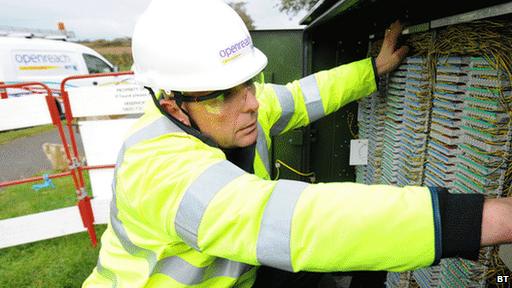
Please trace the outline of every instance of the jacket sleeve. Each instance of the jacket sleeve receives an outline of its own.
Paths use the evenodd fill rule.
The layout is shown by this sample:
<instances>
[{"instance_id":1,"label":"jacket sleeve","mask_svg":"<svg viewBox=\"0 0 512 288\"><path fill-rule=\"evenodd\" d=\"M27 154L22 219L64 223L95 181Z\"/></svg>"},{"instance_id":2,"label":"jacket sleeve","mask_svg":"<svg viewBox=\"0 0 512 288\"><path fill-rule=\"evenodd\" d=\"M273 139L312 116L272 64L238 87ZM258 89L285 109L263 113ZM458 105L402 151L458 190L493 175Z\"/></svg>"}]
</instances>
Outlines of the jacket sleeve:
<instances>
[{"instance_id":1,"label":"jacket sleeve","mask_svg":"<svg viewBox=\"0 0 512 288\"><path fill-rule=\"evenodd\" d=\"M296 128L305 126L314 121L339 109L348 103L364 97L376 91L377 87L372 58L362 60L310 75L304 78L284 85L266 84L259 87L258 99L260 103L260 112L264 113L270 126L270 133L272 137Z\"/></svg>"},{"instance_id":2,"label":"jacket sleeve","mask_svg":"<svg viewBox=\"0 0 512 288\"><path fill-rule=\"evenodd\" d=\"M435 232L433 199L428 188L420 187L396 187L381 185L372 186L350 183L309 184L302 182L285 180L269 181L243 171L225 159L221 151L190 140L190 136L157 138L137 146L130 151L152 150L151 156L135 158L128 150L121 172L127 176L138 160L144 163L143 175L123 180L124 185L137 185L137 190L148 192L122 196L131 207L136 207L145 223L142 227L152 227L153 231L162 231L172 239L177 239L206 254L254 265L265 265L288 271L330 271L375 270L403 271L431 265L436 257Z\"/></svg>"}]
</instances>

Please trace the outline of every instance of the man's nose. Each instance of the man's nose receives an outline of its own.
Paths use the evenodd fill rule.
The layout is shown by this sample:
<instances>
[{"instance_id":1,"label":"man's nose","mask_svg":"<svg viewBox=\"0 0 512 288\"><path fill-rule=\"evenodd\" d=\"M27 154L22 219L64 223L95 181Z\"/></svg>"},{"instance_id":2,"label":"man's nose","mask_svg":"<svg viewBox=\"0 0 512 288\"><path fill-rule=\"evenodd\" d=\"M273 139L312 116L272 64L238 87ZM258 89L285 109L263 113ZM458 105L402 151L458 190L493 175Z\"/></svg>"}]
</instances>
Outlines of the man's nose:
<instances>
[{"instance_id":1,"label":"man's nose","mask_svg":"<svg viewBox=\"0 0 512 288\"><path fill-rule=\"evenodd\" d=\"M256 97L256 93L254 89L246 89L245 94L246 92L246 95L244 109L245 107L244 112L256 112L259 108L259 103Z\"/></svg>"}]
</instances>

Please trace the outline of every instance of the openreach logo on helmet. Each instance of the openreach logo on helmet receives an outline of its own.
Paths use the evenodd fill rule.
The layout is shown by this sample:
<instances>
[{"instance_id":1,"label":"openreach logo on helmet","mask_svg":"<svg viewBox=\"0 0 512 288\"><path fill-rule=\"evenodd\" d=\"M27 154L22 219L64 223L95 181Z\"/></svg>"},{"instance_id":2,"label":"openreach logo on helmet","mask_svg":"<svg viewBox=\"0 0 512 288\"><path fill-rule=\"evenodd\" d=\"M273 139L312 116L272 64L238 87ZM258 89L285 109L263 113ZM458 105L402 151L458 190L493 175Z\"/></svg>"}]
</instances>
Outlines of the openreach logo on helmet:
<instances>
[{"instance_id":1,"label":"openreach logo on helmet","mask_svg":"<svg viewBox=\"0 0 512 288\"><path fill-rule=\"evenodd\" d=\"M249 50L253 47L252 41L250 36L247 36L246 38L242 40L219 51L219 55L221 59L222 63L226 64L236 58L240 56L245 52Z\"/></svg>"}]
</instances>

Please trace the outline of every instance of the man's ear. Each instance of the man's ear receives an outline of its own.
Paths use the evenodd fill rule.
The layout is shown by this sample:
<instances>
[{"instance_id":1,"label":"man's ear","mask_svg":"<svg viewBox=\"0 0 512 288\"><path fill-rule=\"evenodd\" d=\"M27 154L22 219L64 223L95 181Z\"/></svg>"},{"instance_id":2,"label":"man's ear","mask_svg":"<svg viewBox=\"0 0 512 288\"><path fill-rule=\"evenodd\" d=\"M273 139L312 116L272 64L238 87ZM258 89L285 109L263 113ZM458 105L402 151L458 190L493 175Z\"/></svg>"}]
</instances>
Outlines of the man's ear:
<instances>
[{"instance_id":1,"label":"man's ear","mask_svg":"<svg viewBox=\"0 0 512 288\"><path fill-rule=\"evenodd\" d=\"M191 126L189 117L179 108L174 100L170 99L161 99L160 101L160 105L162 106L164 110L176 119L177 119L184 124L188 126Z\"/></svg>"}]
</instances>

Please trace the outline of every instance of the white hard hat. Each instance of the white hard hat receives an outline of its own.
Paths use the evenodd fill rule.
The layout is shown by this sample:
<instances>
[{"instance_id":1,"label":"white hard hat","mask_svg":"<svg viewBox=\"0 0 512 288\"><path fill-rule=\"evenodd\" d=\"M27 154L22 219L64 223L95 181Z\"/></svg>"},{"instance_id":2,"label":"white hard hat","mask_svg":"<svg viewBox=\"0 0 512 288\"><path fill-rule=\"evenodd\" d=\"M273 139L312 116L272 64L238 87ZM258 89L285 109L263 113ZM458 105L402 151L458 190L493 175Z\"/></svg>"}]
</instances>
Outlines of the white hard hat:
<instances>
[{"instance_id":1,"label":"white hard hat","mask_svg":"<svg viewBox=\"0 0 512 288\"><path fill-rule=\"evenodd\" d=\"M234 87L250 79L262 71L267 63L267 58L262 52L253 46L251 37L243 21L233 9L221 0L153 0L147 9L141 16L136 24L132 40L135 76L137 81L144 86L148 86L156 90L160 89L186 92L224 90Z\"/></svg>"}]
</instances>

